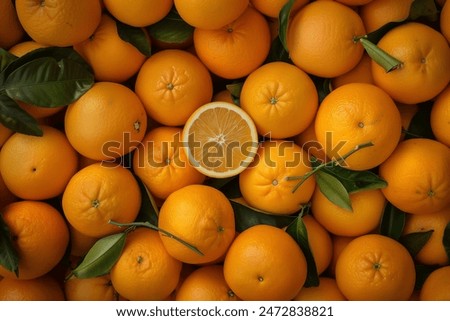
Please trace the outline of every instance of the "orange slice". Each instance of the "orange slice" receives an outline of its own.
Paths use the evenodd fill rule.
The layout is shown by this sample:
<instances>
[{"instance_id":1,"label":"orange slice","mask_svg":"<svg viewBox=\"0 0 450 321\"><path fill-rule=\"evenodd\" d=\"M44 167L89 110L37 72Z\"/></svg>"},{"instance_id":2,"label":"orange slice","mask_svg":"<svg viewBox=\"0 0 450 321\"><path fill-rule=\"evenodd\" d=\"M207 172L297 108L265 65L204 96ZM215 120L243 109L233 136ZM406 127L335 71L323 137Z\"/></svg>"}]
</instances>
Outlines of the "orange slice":
<instances>
[{"instance_id":1,"label":"orange slice","mask_svg":"<svg viewBox=\"0 0 450 321\"><path fill-rule=\"evenodd\" d=\"M255 156L258 146L258 135L254 122L246 112L239 107L231 103L220 101L214 101L206 104L198 108L190 117L185 124L183 131L183 145L191 163L196 169L208 177L217 178L225 178L234 176L240 173L251 163Z\"/></svg>"}]
</instances>

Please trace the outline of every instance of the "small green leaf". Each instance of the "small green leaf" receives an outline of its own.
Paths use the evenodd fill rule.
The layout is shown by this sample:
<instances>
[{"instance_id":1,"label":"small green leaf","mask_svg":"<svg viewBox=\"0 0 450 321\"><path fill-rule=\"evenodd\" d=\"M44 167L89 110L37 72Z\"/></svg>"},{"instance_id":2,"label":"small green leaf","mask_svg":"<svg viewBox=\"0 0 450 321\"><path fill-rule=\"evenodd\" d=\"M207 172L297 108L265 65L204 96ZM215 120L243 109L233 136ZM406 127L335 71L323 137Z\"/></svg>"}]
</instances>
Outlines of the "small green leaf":
<instances>
[{"instance_id":1,"label":"small green leaf","mask_svg":"<svg viewBox=\"0 0 450 321\"><path fill-rule=\"evenodd\" d=\"M419 20L417 19L422 18L428 21L433 22L438 20L439 18L439 12L437 8L434 0L416 0L412 2L410 10L409 19L414 21L415 20Z\"/></svg>"},{"instance_id":2,"label":"small green leaf","mask_svg":"<svg viewBox=\"0 0 450 321\"><path fill-rule=\"evenodd\" d=\"M286 51L286 52L290 51L288 50L287 41L287 34L291 10L296 0L288 0L285 5L284 5L280 11L279 16L279 36L281 43Z\"/></svg>"},{"instance_id":3,"label":"small green leaf","mask_svg":"<svg viewBox=\"0 0 450 321\"><path fill-rule=\"evenodd\" d=\"M16 250L13 244L12 238L9 229L4 220L1 212L0 214L0 265L1 265L8 270L15 273L17 277L19 273L19 258Z\"/></svg>"},{"instance_id":4,"label":"small green leaf","mask_svg":"<svg viewBox=\"0 0 450 321\"><path fill-rule=\"evenodd\" d=\"M272 41L269 53L265 63L280 61L284 62L291 63L291 58L290 60L289 54L284 47L279 37L274 37L276 38Z\"/></svg>"},{"instance_id":5,"label":"small green leaf","mask_svg":"<svg viewBox=\"0 0 450 321\"><path fill-rule=\"evenodd\" d=\"M2 48L0 48L0 72L4 70L10 63L19 58L10 53L6 50ZM2 83L2 81L0 81L0 86Z\"/></svg>"},{"instance_id":6,"label":"small green leaf","mask_svg":"<svg viewBox=\"0 0 450 321\"><path fill-rule=\"evenodd\" d=\"M449 262L450 260L450 221L446 226L444 230L443 239L443 245L447 255Z\"/></svg>"},{"instance_id":7,"label":"small green leaf","mask_svg":"<svg viewBox=\"0 0 450 321\"><path fill-rule=\"evenodd\" d=\"M301 215L298 215L292 223L287 227L286 232L294 238L299 245L303 252L306 258L307 264L307 276L304 287L313 287L319 285L319 278L317 273L317 269L314 257L312 252L309 246L309 242L308 235L306 228Z\"/></svg>"},{"instance_id":8,"label":"small green leaf","mask_svg":"<svg viewBox=\"0 0 450 321\"><path fill-rule=\"evenodd\" d=\"M277 227L282 228L287 226L295 220L296 216L286 215L275 215L265 212L259 210L244 204L236 200L230 200L230 201L234 211L235 217L236 231L241 232L250 227L256 225L261 224L265 224Z\"/></svg>"},{"instance_id":9,"label":"small green leaf","mask_svg":"<svg viewBox=\"0 0 450 321\"><path fill-rule=\"evenodd\" d=\"M29 135L42 136L43 134L42 130L36 120L19 106L16 101L4 94L0 94L0 123L13 131Z\"/></svg>"},{"instance_id":10,"label":"small green leaf","mask_svg":"<svg viewBox=\"0 0 450 321\"><path fill-rule=\"evenodd\" d=\"M331 79L327 78L317 77L319 76L310 75L310 77L313 81L315 85L318 94L319 102L322 102L325 97L330 93L332 89L331 86Z\"/></svg>"},{"instance_id":11,"label":"small green leaf","mask_svg":"<svg viewBox=\"0 0 450 321\"><path fill-rule=\"evenodd\" d=\"M352 193L360 191L374 189L378 189L383 188L387 186L387 182L379 177L378 175L371 171L358 171L350 170L346 168L339 166L333 166L329 167L325 167L321 170L335 177L343 184L348 193Z\"/></svg>"},{"instance_id":12,"label":"small green leaf","mask_svg":"<svg viewBox=\"0 0 450 321\"><path fill-rule=\"evenodd\" d=\"M365 50L372 59L378 64L385 69L386 72L389 72L399 68L402 62L397 59L386 52L373 43L365 37L359 37L359 41L363 46Z\"/></svg>"},{"instance_id":13,"label":"small green leaf","mask_svg":"<svg viewBox=\"0 0 450 321\"><path fill-rule=\"evenodd\" d=\"M100 276L108 273L120 257L123 248L125 244L127 233L123 232L103 237L97 241L88 252L80 264L71 272L67 278L71 277L73 275L79 278L90 278Z\"/></svg>"},{"instance_id":14,"label":"small green leaf","mask_svg":"<svg viewBox=\"0 0 450 321\"><path fill-rule=\"evenodd\" d=\"M141 190L142 199L141 202L141 207L136 221L141 222L148 222L154 225L158 225L158 220L159 210L154 199L152 195L148 189L142 181L137 177L136 178Z\"/></svg>"},{"instance_id":15,"label":"small green leaf","mask_svg":"<svg viewBox=\"0 0 450 321\"><path fill-rule=\"evenodd\" d=\"M243 81L241 82L236 82L229 84L226 85L226 89L229 91L232 96L234 100L236 105L239 105L239 101L241 92L244 82Z\"/></svg>"},{"instance_id":16,"label":"small green leaf","mask_svg":"<svg viewBox=\"0 0 450 321\"><path fill-rule=\"evenodd\" d=\"M71 103L77 99L93 86L94 82L94 78L92 74L82 67L75 61L68 59L57 60L48 56L43 58L38 58L23 65L11 72L7 77L4 84L4 89L8 96L16 100L20 100L30 104L47 107L52 107L63 106Z\"/></svg>"},{"instance_id":17,"label":"small green leaf","mask_svg":"<svg viewBox=\"0 0 450 321\"><path fill-rule=\"evenodd\" d=\"M239 186L239 176L232 176L234 177L226 178L213 178L207 179L204 183L204 184L215 188L219 190L223 193L224 193L227 198L231 199L241 197L241 194Z\"/></svg>"},{"instance_id":18,"label":"small green leaf","mask_svg":"<svg viewBox=\"0 0 450 321\"><path fill-rule=\"evenodd\" d=\"M406 216L405 213L394 206L390 203L387 203L384 210L380 224L380 234L390 237L397 240L401 237L405 223Z\"/></svg>"},{"instance_id":19,"label":"small green leaf","mask_svg":"<svg viewBox=\"0 0 450 321\"><path fill-rule=\"evenodd\" d=\"M320 190L329 201L340 207L349 211L353 211L352 210L351 202L349 194L342 183L335 177L321 170L320 170L315 173L316 182Z\"/></svg>"},{"instance_id":20,"label":"small green leaf","mask_svg":"<svg viewBox=\"0 0 450 321\"><path fill-rule=\"evenodd\" d=\"M414 257L420 252L420 251L427 242L431 236L434 231L435 230L428 230L430 231L419 232L415 232L407 234L401 236L399 240L408 250L413 258Z\"/></svg>"},{"instance_id":21,"label":"small green leaf","mask_svg":"<svg viewBox=\"0 0 450 321\"><path fill-rule=\"evenodd\" d=\"M123 40L131 44L137 48L141 53L147 57L151 56L151 45L144 29L139 27L135 27L128 25L116 20L116 24L119 37Z\"/></svg>"},{"instance_id":22,"label":"small green leaf","mask_svg":"<svg viewBox=\"0 0 450 321\"><path fill-rule=\"evenodd\" d=\"M194 28L183 20L175 10L171 10L167 16L158 22L149 26L147 29L151 37L166 44L189 44L193 36Z\"/></svg>"}]
</instances>

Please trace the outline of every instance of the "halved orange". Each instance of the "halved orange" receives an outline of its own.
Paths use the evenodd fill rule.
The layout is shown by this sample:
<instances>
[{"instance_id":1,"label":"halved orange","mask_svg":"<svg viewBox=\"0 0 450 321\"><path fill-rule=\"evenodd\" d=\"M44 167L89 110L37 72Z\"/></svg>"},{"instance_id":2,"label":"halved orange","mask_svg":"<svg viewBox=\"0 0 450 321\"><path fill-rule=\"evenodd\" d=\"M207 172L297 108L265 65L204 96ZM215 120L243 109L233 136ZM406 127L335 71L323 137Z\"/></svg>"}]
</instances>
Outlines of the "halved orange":
<instances>
[{"instance_id":1,"label":"halved orange","mask_svg":"<svg viewBox=\"0 0 450 321\"><path fill-rule=\"evenodd\" d=\"M234 176L242 172L252 161L256 154L258 146L258 136L255 124L251 118L243 109L229 102L215 101L206 104L198 108L190 117L185 124L183 131L183 145L189 158L190 163L199 171L208 177L217 178L225 178Z\"/></svg>"}]
</instances>

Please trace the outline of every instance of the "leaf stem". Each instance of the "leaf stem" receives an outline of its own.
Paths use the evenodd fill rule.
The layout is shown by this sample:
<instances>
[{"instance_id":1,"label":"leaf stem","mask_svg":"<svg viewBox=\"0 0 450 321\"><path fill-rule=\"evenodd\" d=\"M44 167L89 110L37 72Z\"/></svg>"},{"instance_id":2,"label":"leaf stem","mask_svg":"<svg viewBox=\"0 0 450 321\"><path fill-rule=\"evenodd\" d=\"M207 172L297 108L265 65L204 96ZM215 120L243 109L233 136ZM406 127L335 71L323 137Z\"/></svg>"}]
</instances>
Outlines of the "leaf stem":
<instances>
[{"instance_id":1,"label":"leaf stem","mask_svg":"<svg viewBox=\"0 0 450 321\"><path fill-rule=\"evenodd\" d=\"M137 227L144 227L152 229L160 232L165 236L169 237L179 242L184 245L198 254L202 256L204 255L198 248L185 241L169 232L162 229L154 225L149 222L139 222L125 223L121 223L114 221L111 220L107 223L115 225L119 227L127 227L133 229Z\"/></svg>"},{"instance_id":2,"label":"leaf stem","mask_svg":"<svg viewBox=\"0 0 450 321\"><path fill-rule=\"evenodd\" d=\"M295 193L300 186L310 177L316 173L318 171L325 167L332 166L340 166L345 160L347 158L356 152L364 148L368 147L373 146L373 142L369 142L357 145L351 150L338 159L336 160L332 160L328 162L322 163L309 172L302 176L290 176L285 179L289 181L296 180L300 180L294 187L292 190L292 193Z\"/></svg>"}]
</instances>

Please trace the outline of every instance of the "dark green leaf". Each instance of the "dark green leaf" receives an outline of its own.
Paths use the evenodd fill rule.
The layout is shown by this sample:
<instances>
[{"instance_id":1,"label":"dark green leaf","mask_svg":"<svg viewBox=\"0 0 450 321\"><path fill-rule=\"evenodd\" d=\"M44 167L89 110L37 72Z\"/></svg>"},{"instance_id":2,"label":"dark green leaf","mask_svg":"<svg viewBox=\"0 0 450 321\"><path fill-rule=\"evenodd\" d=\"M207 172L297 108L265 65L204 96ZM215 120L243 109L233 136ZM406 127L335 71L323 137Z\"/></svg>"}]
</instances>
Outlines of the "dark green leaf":
<instances>
[{"instance_id":1,"label":"dark green leaf","mask_svg":"<svg viewBox=\"0 0 450 321\"><path fill-rule=\"evenodd\" d=\"M234 177L218 179L215 178L207 179L204 184L215 188L219 190L223 193L224 193L227 198L232 199L236 198L241 197L241 194L239 186L239 177L237 176L232 176Z\"/></svg>"},{"instance_id":2,"label":"dark green leaf","mask_svg":"<svg viewBox=\"0 0 450 321\"><path fill-rule=\"evenodd\" d=\"M415 286L414 290L419 290L422 288L423 284L426 279L430 274L432 272L441 266L437 265L428 265L416 264L415 267L416 275Z\"/></svg>"},{"instance_id":3,"label":"dark green leaf","mask_svg":"<svg viewBox=\"0 0 450 321\"><path fill-rule=\"evenodd\" d=\"M330 93L332 89L331 86L331 79L319 77L312 75L310 75L310 76L314 83L318 94L319 102L322 102L325 97Z\"/></svg>"},{"instance_id":4,"label":"dark green leaf","mask_svg":"<svg viewBox=\"0 0 450 321\"><path fill-rule=\"evenodd\" d=\"M117 29L119 37L124 41L128 42L134 46L143 54L148 57L151 55L151 45L144 29L143 28L135 27L128 25L116 20Z\"/></svg>"},{"instance_id":5,"label":"dark green leaf","mask_svg":"<svg viewBox=\"0 0 450 321\"><path fill-rule=\"evenodd\" d=\"M167 16L160 21L156 23L149 26L148 30L151 37L166 44L189 44L192 39L194 28L185 22L178 14L175 10L172 10Z\"/></svg>"},{"instance_id":6,"label":"dark green leaf","mask_svg":"<svg viewBox=\"0 0 450 321\"><path fill-rule=\"evenodd\" d=\"M8 270L15 273L17 277L19 273L19 258L16 250L13 245L11 234L8 227L4 221L2 213L0 213L0 265L1 265Z\"/></svg>"},{"instance_id":7,"label":"dark green leaf","mask_svg":"<svg viewBox=\"0 0 450 321\"><path fill-rule=\"evenodd\" d=\"M236 200L230 200L232 206L234 211L235 217L236 227L236 231L241 232L250 227L256 225L261 224L265 224L275 226L280 228L288 226L297 216L279 215L273 215L269 213L258 210L247 205L242 204Z\"/></svg>"},{"instance_id":8,"label":"dark green leaf","mask_svg":"<svg viewBox=\"0 0 450 321\"><path fill-rule=\"evenodd\" d=\"M384 210L382 218L380 224L380 234L390 237L397 240L401 237L403 230L406 216L405 213L394 206L390 203L387 203Z\"/></svg>"},{"instance_id":9,"label":"dark green leaf","mask_svg":"<svg viewBox=\"0 0 450 321\"><path fill-rule=\"evenodd\" d=\"M270 50L268 56L266 60L266 63L277 61L281 61L289 63L291 63L291 61L288 53L281 42L280 38L276 37L272 42Z\"/></svg>"},{"instance_id":10,"label":"dark green leaf","mask_svg":"<svg viewBox=\"0 0 450 321\"><path fill-rule=\"evenodd\" d=\"M103 237L97 241L88 252L80 264L70 273L69 277L73 275L79 278L91 278L107 274L120 257L123 248L125 244L127 233L123 232Z\"/></svg>"},{"instance_id":11,"label":"dark green leaf","mask_svg":"<svg viewBox=\"0 0 450 321\"><path fill-rule=\"evenodd\" d=\"M331 166L329 167L325 167L321 170L337 178L344 186L348 193L358 192L358 191L383 188L387 186L387 182L379 177L378 175L371 171L355 171L344 168L340 166Z\"/></svg>"},{"instance_id":12,"label":"dark green leaf","mask_svg":"<svg viewBox=\"0 0 450 321\"><path fill-rule=\"evenodd\" d=\"M450 222L449 222L444 230L443 239L443 245L445 249L449 262L450 260Z\"/></svg>"},{"instance_id":13,"label":"dark green leaf","mask_svg":"<svg viewBox=\"0 0 450 321\"><path fill-rule=\"evenodd\" d=\"M329 201L340 207L349 211L353 211L352 210L351 202L349 194L342 183L335 177L321 170L315 173L316 182L320 190Z\"/></svg>"},{"instance_id":14,"label":"dark green leaf","mask_svg":"<svg viewBox=\"0 0 450 321\"><path fill-rule=\"evenodd\" d=\"M291 10L296 0L288 0L284 6L282 8L279 14L279 37L282 44L287 53L288 52L287 39L287 34Z\"/></svg>"},{"instance_id":15,"label":"dark green leaf","mask_svg":"<svg viewBox=\"0 0 450 321\"><path fill-rule=\"evenodd\" d=\"M14 100L4 94L0 94L0 123L6 127L16 132L30 135L41 136L43 135L42 129L40 127L37 121L30 115L21 108L19 106Z\"/></svg>"},{"instance_id":16,"label":"dark green leaf","mask_svg":"<svg viewBox=\"0 0 450 321\"><path fill-rule=\"evenodd\" d=\"M431 22L436 21L439 19L439 12L437 8L434 0L416 0L412 2L410 10L409 19L412 20L417 20L420 18L422 18L426 20Z\"/></svg>"},{"instance_id":17,"label":"dark green leaf","mask_svg":"<svg viewBox=\"0 0 450 321\"><path fill-rule=\"evenodd\" d=\"M158 222L158 218L159 210L153 197L148 189L145 185L140 179L136 178L139 184L141 191L142 198L141 203L141 207L136 221L141 222L148 222L153 225L157 226Z\"/></svg>"},{"instance_id":18,"label":"dark green leaf","mask_svg":"<svg viewBox=\"0 0 450 321\"><path fill-rule=\"evenodd\" d=\"M405 131L405 139L416 138L427 138L434 139L434 135L431 128L430 116L431 114L431 106L420 106L420 107L411 120L409 127L407 131Z\"/></svg>"},{"instance_id":19,"label":"dark green leaf","mask_svg":"<svg viewBox=\"0 0 450 321\"><path fill-rule=\"evenodd\" d=\"M0 48L0 72L4 70L11 62L17 59L17 57L10 53L6 50L2 48ZM0 79L0 86L2 82Z\"/></svg>"},{"instance_id":20,"label":"dark green leaf","mask_svg":"<svg viewBox=\"0 0 450 321\"><path fill-rule=\"evenodd\" d=\"M414 257L420 252L420 251L427 242L431 236L434 231L432 230L428 230L430 231L419 232L415 232L407 234L401 236L399 240L408 250L413 258Z\"/></svg>"},{"instance_id":21,"label":"dark green leaf","mask_svg":"<svg viewBox=\"0 0 450 321\"><path fill-rule=\"evenodd\" d=\"M5 80L4 89L8 96L16 100L20 100L30 104L47 107L52 107L63 106L71 103L77 99L89 89L94 83L94 75L83 68L80 68L80 64L72 60L68 59L57 60L49 57L43 58L38 58L20 66L9 74Z\"/></svg>"},{"instance_id":22,"label":"dark green leaf","mask_svg":"<svg viewBox=\"0 0 450 321\"><path fill-rule=\"evenodd\" d=\"M319 279L316 266L314 257L312 251L310 250L307 230L301 215L298 215L295 219L287 228L287 233L293 237L299 245L303 252L306 258L307 264L307 276L306 281L304 287L313 287L319 285Z\"/></svg>"},{"instance_id":23,"label":"dark green leaf","mask_svg":"<svg viewBox=\"0 0 450 321\"><path fill-rule=\"evenodd\" d=\"M226 89L230 92L233 98L238 99L240 98L241 91L243 86L244 82L235 82L237 83L228 84L226 85Z\"/></svg>"}]
</instances>

